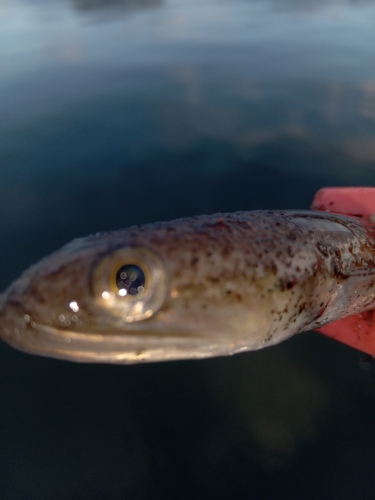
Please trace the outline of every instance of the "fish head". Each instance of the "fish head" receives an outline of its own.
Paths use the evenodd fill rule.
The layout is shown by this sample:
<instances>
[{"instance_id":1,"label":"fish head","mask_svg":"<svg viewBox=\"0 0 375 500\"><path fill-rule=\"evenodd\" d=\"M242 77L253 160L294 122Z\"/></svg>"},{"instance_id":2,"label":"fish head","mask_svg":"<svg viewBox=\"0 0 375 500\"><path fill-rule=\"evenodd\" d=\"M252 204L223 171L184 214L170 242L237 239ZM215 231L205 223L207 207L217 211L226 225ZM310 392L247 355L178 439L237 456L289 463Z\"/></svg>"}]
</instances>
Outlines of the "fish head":
<instances>
[{"instance_id":1,"label":"fish head","mask_svg":"<svg viewBox=\"0 0 375 500\"><path fill-rule=\"evenodd\" d=\"M243 253L236 235L224 232L220 237L212 238L207 228L197 227L189 231L184 223L157 227L143 226L113 233L103 233L75 240L30 268L0 296L0 337L18 349L31 353L75 361L122 363L208 357L261 347L271 318L264 308L268 306L260 296L267 280L272 284L274 277L264 273L255 280L254 273L259 273L259 267L244 263ZM248 329L255 325L253 334L249 343Z\"/></svg>"}]
</instances>

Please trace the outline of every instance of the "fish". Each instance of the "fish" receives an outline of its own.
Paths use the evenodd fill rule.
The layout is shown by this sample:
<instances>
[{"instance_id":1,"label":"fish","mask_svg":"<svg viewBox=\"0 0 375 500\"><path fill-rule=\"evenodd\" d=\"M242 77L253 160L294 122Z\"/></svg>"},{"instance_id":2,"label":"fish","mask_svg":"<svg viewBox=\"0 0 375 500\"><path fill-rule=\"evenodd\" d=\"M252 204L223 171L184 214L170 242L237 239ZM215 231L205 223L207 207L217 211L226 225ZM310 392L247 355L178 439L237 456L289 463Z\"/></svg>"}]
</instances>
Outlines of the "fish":
<instances>
[{"instance_id":1,"label":"fish","mask_svg":"<svg viewBox=\"0 0 375 500\"><path fill-rule=\"evenodd\" d=\"M117 231L100 233L76 239L29 268L0 296L0 338L14 347L29 353L78 362L109 363L124 364L185 359L199 359L256 350L277 344L298 333L320 328L333 321L375 308L375 224L353 217L316 211L291 211L244 211L200 216L135 226Z\"/></svg>"}]
</instances>

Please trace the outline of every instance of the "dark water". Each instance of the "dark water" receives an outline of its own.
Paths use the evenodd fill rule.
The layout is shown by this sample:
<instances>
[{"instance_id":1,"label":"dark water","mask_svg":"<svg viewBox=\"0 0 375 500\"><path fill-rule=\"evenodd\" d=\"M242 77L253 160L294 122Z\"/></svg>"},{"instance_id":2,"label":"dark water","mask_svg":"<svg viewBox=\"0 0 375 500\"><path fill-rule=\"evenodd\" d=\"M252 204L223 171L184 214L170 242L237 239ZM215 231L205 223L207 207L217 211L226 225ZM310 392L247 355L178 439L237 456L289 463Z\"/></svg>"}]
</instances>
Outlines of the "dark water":
<instances>
[{"instance_id":1,"label":"dark water","mask_svg":"<svg viewBox=\"0 0 375 500\"><path fill-rule=\"evenodd\" d=\"M76 236L138 223L211 212L263 208L307 208L317 188L327 185L375 185L375 9L372 2L177 0L50 1L5 0L0 7L1 164L0 169L0 286L2 290L30 264ZM375 497L375 374L359 369L357 352L310 332L268 350L227 359L134 366L87 366L29 356L0 344L0 498L5 500L250 499L371 499Z\"/></svg>"}]
</instances>

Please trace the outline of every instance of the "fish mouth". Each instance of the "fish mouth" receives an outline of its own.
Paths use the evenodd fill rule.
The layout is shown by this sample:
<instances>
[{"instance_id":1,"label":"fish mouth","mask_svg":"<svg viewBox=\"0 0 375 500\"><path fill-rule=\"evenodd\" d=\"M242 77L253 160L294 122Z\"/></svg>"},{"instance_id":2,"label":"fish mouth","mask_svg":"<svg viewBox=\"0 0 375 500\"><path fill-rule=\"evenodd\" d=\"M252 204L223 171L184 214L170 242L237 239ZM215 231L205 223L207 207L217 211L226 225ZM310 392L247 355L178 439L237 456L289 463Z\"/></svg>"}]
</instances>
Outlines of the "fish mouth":
<instances>
[{"instance_id":1,"label":"fish mouth","mask_svg":"<svg viewBox=\"0 0 375 500\"><path fill-rule=\"evenodd\" d=\"M0 297L0 338L16 349L31 354L75 362L92 363L126 364L187 359L198 359L235 353L247 349L243 344L228 339L228 335L219 334L215 329L208 330L192 325L181 328L173 322L169 323L157 313L155 317L134 323L89 324L74 328L67 326L60 328L55 325L49 325L32 313L32 308L14 293L2 293Z\"/></svg>"},{"instance_id":2,"label":"fish mouth","mask_svg":"<svg viewBox=\"0 0 375 500\"><path fill-rule=\"evenodd\" d=\"M145 324L141 330L128 330L110 329L103 333L79 331L73 331L66 328L62 329L40 323L24 320L24 313L20 314L21 304L6 304L2 301L0 309L0 338L15 348L26 353L76 362L93 363L126 364L186 359L198 359L238 352L238 346L228 346L228 341L220 338L208 337L197 332L170 329L165 331L153 330L151 326L147 328Z\"/></svg>"}]
</instances>

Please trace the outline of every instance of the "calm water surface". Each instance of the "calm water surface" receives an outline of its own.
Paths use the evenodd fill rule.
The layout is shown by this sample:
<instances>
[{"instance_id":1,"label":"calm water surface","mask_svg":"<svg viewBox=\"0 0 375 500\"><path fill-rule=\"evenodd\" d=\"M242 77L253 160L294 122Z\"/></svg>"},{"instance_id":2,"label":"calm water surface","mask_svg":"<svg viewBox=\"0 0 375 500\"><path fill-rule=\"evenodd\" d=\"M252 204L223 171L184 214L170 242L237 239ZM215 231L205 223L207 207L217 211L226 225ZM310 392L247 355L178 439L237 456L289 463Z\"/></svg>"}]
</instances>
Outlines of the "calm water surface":
<instances>
[{"instance_id":1,"label":"calm water surface","mask_svg":"<svg viewBox=\"0 0 375 500\"><path fill-rule=\"evenodd\" d=\"M0 142L0 289L4 288L30 264L76 236L140 223L202 213L262 208L308 208L315 190L325 185L375 185L375 6L369 1L224 0L3 0L0 9ZM25 355L0 344L0 498L5 500L250 499L374 499L375 477L375 375L358 368L358 353L311 332L268 350L224 359L124 367L79 365Z\"/></svg>"}]
</instances>

